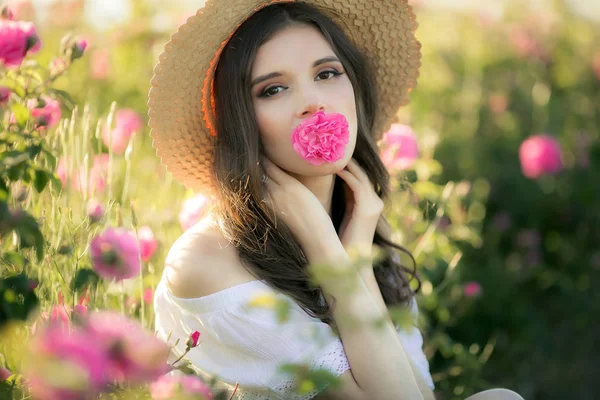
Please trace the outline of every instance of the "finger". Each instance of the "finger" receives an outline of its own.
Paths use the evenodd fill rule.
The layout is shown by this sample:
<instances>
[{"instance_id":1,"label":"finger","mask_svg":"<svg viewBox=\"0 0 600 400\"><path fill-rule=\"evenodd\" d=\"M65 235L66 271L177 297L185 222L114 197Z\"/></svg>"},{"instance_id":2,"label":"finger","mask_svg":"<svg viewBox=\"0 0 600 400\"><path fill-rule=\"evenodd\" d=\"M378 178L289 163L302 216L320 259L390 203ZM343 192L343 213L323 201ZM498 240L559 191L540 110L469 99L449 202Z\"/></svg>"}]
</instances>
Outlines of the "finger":
<instances>
[{"instance_id":1,"label":"finger","mask_svg":"<svg viewBox=\"0 0 600 400\"><path fill-rule=\"evenodd\" d=\"M361 183L350 171L346 170L342 170L338 172L337 171L337 175L344 180L350 189L355 193L361 191L362 184Z\"/></svg>"},{"instance_id":2,"label":"finger","mask_svg":"<svg viewBox=\"0 0 600 400\"><path fill-rule=\"evenodd\" d=\"M354 158L352 158L349 162L347 166L348 170L360 181L366 184L368 183L371 184L369 177L359 164L356 162Z\"/></svg>"}]
</instances>

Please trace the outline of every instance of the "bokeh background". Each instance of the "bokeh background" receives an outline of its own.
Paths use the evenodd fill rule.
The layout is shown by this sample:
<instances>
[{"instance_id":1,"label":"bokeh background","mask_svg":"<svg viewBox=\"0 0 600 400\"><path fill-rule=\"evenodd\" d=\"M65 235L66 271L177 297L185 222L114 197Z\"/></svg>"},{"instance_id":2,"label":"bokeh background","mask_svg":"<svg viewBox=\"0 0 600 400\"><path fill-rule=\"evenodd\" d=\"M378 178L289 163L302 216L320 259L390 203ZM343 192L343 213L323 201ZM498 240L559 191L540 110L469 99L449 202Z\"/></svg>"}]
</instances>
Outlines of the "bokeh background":
<instances>
[{"instance_id":1,"label":"bokeh background","mask_svg":"<svg viewBox=\"0 0 600 400\"><path fill-rule=\"evenodd\" d=\"M399 122L393 133L401 149L388 160L395 189L386 212L396 231L394 239L413 252L423 284L418 296L425 347L439 399L459 399L490 387L508 387L528 399L595 399L600 391L600 290L600 15L600 2L592 0L480 1L421 0L410 2L416 10L423 55L421 73L409 106L399 110ZM88 243L108 227L143 227L142 272L132 280L95 282L85 305L91 309L114 309L153 330L152 294L171 243L201 215L204 201L172 180L157 160L148 134L146 102L154 65L171 33L201 6L203 1L113 0L5 0L19 20L34 21L43 48L29 57L48 71L57 68L61 40L67 33L88 43L82 56L52 82L51 97L60 97L62 121L46 128L46 138L58 162L42 161L59 181L38 193L29 180L15 181L10 197L3 199L10 209L24 209L36 219L44 238L43 257L37 259L30 250L15 250L16 236L3 226L0 271L2 279L24 272L38 283L34 290L40 306L10 333L21 338L18 343L0 338L0 366L10 371L0 384L0 397L21 398L27 393L21 375L21 353L31 335L31 324L63 310L70 319L73 306L86 298L73 282L79 268L93 270ZM90 173L83 188L65 183L78 167ZM108 146L103 139L104 131L117 130ZM3 110L5 135L10 113ZM5 255L21 253L22 262ZM20 93L11 102L26 101Z\"/></svg>"}]
</instances>

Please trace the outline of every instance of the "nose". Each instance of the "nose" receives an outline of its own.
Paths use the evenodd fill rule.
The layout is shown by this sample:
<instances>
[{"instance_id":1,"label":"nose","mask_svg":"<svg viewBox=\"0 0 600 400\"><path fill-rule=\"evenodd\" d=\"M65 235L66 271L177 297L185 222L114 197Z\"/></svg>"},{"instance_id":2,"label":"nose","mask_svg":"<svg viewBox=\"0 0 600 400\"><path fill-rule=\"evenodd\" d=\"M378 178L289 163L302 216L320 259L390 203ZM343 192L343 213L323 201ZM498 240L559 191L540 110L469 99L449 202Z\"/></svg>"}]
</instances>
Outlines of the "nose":
<instances>
[{"instance_id":1,"label":"nose","mask_svg":"<svg viewBox=\"0 0 600 400\"><path fill-rule=\"evenodd\" d=\"M300 110L298 114L298 118L303 118L308 117L319 111L325 110L325 106L323 102L318 97L313 95L312 97L305 100L304 105Z\"/></svg>"}]
</instances>

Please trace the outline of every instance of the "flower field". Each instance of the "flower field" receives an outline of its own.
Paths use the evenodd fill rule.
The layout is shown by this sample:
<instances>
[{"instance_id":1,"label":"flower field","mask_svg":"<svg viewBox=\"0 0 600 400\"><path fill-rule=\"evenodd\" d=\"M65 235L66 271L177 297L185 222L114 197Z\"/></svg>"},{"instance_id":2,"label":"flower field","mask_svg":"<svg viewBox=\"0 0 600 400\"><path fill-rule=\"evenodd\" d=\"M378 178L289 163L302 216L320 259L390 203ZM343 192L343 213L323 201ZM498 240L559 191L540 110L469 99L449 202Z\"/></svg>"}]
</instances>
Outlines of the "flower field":
<instances>
[{"instance_id":1,"label":"flower field","mask_svg":"<svg viewBox=\"0 0 600 400\"><path fill-rule=\"evenodd\" d=\"M526 399L592 399L600 388L596 377L600 352L595 344L600 322L600 148L600 19L587 19L560 1L542 0L526 7L520 2L504 1L502 14L485 9L444 9L423 0L414 1L423 56L419 82L411 97L411 104L398 112L399 122L383 135L380 153L392 176L392 195L384 211L395 231L393 240L412 251L422 282L417 297L426 353L439 400L462 399L487 388L504 387L517 391ZM198 332L166 342L154 336L153 294L171 244L200 218L210 200L177 184L159 163L148 134L147 99L153 67L171 32L195 11L188 3L161 5L152 0L130 1L126 18L109 26L90 22L89 4L82 0L56 0L45 2L44 10L27 0L7 0L0 21L0 399L115 399L223 399L236 398L190 370L184 356L167 363L168 348L179 340L192 352L203 344ZM283 368L295 377L297 392L309 391L316 385L335 382L335 378L290 365ZM253 306L270 307L285 321L285 306L259 298ZM393 318L403 319L402 313L390 310ZM180 375L166 374L174 368L184 372Z\"/></svg>"}]
</instances>

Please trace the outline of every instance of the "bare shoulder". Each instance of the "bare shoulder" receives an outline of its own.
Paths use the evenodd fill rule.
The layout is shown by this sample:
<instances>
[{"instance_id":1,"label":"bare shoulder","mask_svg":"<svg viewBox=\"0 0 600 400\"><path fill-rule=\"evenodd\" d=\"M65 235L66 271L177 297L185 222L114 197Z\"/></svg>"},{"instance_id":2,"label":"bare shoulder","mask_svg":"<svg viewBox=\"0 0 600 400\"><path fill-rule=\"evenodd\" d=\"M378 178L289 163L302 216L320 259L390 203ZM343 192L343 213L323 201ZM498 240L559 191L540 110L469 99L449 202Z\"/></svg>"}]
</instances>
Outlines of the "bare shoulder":
<instances>
[{"instance_id":1,"label":"bare shoulder","mask_svg":"<svg viewBox=\"0 0 600 400\"><path fill-rule=\"evenodd\" d=\"M257 279L247 271L240 261L235 248L220 232L215 226L209 223L204 223L197 225L184 233L174 242L167 255L165 262L165 271L166 285L175 296L183 298L196 298L206 296L233 286Z\"/></svg>"}]
</instances>

